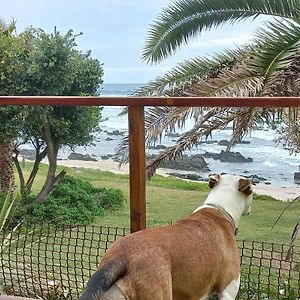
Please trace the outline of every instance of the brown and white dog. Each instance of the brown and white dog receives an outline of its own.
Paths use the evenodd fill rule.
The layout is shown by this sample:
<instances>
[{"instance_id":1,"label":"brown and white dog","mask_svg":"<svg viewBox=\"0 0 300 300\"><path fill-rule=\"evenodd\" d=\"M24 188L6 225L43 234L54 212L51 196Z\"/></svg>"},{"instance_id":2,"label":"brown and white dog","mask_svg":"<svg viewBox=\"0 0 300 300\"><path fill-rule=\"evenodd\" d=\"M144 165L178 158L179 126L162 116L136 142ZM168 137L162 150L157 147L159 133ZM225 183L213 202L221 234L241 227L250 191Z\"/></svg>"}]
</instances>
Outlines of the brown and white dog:
<instances>
[{"instance_id":1,"label":"brown and white dog","mask_svg":"<svg viewBox=\"0 0 300 300\"><path fill-rule=\"evenodd\" d=\"M241 215L249 214L252 201L252 189L250 180L236 176L215 174L209 176L209 184L211 191L203 204L190 215L184 219L179 221L173 225L158 228L146 229L127 236L117 241L112 245L103 258L97 271L90 279L84 291L79 300L191 300L208 299L210 295L218 294L220 299L226 300L235 299L238 292L240 279L240 258L238 248L235 239L235 232Z\"/></svg>"}]
</instances>

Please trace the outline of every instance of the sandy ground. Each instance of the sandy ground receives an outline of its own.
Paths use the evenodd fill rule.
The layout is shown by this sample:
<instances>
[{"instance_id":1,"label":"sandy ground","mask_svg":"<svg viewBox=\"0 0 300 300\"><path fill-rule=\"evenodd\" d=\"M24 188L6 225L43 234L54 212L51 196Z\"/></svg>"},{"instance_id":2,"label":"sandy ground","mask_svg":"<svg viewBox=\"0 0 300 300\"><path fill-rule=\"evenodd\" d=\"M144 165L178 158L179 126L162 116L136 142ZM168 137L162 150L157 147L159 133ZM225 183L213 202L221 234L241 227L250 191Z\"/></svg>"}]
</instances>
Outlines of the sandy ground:
<instances>
[{"instance_id":1,"label":"sandy ground","mask_svg":"<svg viewBox=\"0 0 300 300\"><path fill-rule=\"evenodd\" d=\"M110 160L104 160L95 162L91 161L67 160L59 160L58 163L60 165L77 168L79 173L81 170L81 168L89 168L98 169L104 171L109 171L118 174L129 174L129 165L127 164L120 167L118 163L114 161L109 159ZM292 200L298 196L300 196L300 187L283 187L271 185L265 185L263 182L254 186L254 192L261 195L269 195L277 199L284 201L288 201ZM158 169L156 173L163 176L168 176L166 173L171 170L163 169Z\"/></svg>"}]
</instances>

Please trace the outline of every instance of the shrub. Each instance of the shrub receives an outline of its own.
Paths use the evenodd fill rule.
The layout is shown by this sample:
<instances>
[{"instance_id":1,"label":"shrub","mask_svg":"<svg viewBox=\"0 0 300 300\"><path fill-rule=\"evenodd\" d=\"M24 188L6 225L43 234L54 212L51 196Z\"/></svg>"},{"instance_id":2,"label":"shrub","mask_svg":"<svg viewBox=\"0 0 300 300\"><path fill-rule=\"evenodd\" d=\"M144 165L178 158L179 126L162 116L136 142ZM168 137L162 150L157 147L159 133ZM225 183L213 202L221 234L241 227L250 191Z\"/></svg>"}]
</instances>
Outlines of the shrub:
<instances>
[{"instance_id":1,"label":"shrub","mask_svg":"<svg viewBox=\"0 0 300 300\"><path fill-rule=\"evenodd\" d=\"M88 182L81 179L69 176L66 176L60 183L50 194L44 203L40 204L33 204L34 197L30 195L22 202L27 204L27 221L34 222L52 222L58 225L71 225L78 224L87 225L93 222L95 217L103 215L105 209L116 209L122 206L126 200L120 189L95 188Z\"/></svg>"}]
</instances>

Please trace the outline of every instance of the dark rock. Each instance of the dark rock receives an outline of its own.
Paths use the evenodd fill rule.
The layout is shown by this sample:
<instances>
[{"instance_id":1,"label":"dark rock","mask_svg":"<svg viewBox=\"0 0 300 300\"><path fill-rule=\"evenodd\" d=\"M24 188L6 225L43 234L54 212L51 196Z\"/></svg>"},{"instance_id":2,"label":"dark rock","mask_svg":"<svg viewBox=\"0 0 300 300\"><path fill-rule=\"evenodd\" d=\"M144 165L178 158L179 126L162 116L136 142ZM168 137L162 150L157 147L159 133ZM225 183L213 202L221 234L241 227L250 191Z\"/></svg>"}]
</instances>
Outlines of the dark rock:
<instances>
[{"instance_id":1,"label":"dark rock","mask_svg":"<svg viewBox=\"0 0 300 300\"><path fill-rule=\"evenodd\" d=\"M271 182L267 181L265 182L264 183L264 184L269 185L271 185Z\"/></svg>"},{"instance_id":2,"label":"dark rock","mask_svg":"<svg viewBox=\"0 0 300 300\"><path fill-rule=\"evenodd\" d=\"M104 140L108 141L112 141L114 139L109 137L108 137Z\"/></svg>"},{"instance_id":3,"label":"dark rock","mask_svg":"<svg viewBox=\"0 0 300 300\"><path fill-rule=\"evenodd\" d=\"M101 159L104 160L108 160L109 158L109 156L108 155L105 155L101 156Z\"/></svg>"},{"instance_id":4,"label":"dark rock","mask_svg":"<svg viewBox=\"0 0 300 300\"><path fill-rule=\"evenodd\" d=\"M207 164L202 155L198 154L196 155L189 156L187 155L183 155L182 157L175 160L166 161L161 164L161 167L164 168L179 170L191 171L195 172L199 172L201 171L206 172L210 171ZM152 155L148 157L149 161L155 159L156 155Z\"/></svg>"},{"instance_id":5,"label":"dark rock","mask_svg":"<svg viewBox=\"0 0 300 300\"><path fill-rule=\"evenodd\" d=\"M243 172L243 174L248 174L250 172L246 170L246 171Z\"/></svg>"},{"instance_id":6,"label":"dark rock","mask_svg":"<svg viewBox=\"0 0 300 300\"><path fill-rule=\"evenodd\" d=\"M202 176L192 173L185 174L179 173L167 173L168 175L176 177L183 179L191 180L196 181L206 181L208 180L201 177Z\"/></svg>"},{"instance_id":7,"label":"dark rock","mask_svg":"<svg viewBox=\"0 0 300 300\"><path fill-rule=\"evenodd\" d=\"M23 156L27 159L31 160L35 160L36 152L36 150L34 149L20 149L20 151L19 155L22 156Z\"/></svg>"},{"instance_id":8,"label":"dark rock","mask_svg":"<svg viewBox=\"0 0 300 300\"><path fill-rule=\"evenodd\" d=\"M226 147L230 145L230 142L227 140L220 140L218 143L218 145L222 146L226 146Z\"/></svg>"},{"instance_id":9,"label":"dark rock","mask_svg":"<svg viewBox=\"0 0 300 300\"><path fill-rule=\"evenodd\" d=\"M245 158L240 152L236 152L226 151L221 150L219 157L219 160L222 162L239 163L244 163L253 162L253 159L251 158Z\"/></svg>"},{"instance_id":10,"label":"dark rock","mask_svg":"<svg viewBox=\"0 0 300 300\"><path fill-rule=\"evenodd\" d=\"M96 132L102 132L103 130L98 126L93 130Z\"/></svg>"},{"instance_id":11,"label":"dark rock","mask_svg":"<svg viewBox=\"0 0 300 300\"><path fill-rule=\"evenodd\" d=\"M164 145L163 145L159 144L161 145L149 146L148 149L157 150L165 150L167 147Z\"/></svg>"},{"instance_id":12,"label":"dark rock","mask_svg":"<svg viewBox=\"0 0 300 300\"><path fill-rule=\"evenodd\" d=\"M221 162L240 163L246 163L253 162L253 159L251 158L246 158L239 152L234 152L221 150L220 154L211 152L206 152L202 155L206 158L212 158L216 160L220 160Z\"/></svg>"},{"instance_id":13,"label":"dark rock","mask_svg":"<svg viewBox=\"0 0 300 300\"><path fill-rule=\"evenodd\" d=\"M167 137L178 137L182 136L178 133L169 132L164 135Z\"/></svg>"},{"instance_id":14,"label":"dark rock","mask_svg":"<svg viewBox=\"0 0 300 300\"><path fill-rule=\"evenodd\" d=\"M296 184L300 184L300 172L295 172L294 175L294 183Z\"/></svg>"},{"instance_id":15,"label":"dark rock","mask_svg":"<svg viewBox=\"0 0 300 300\"><path fill-rule=\"evenodd\" d=\"M245 178L254 179L260 181L266 181L267 179L261 176L257 175L248 175L246 176L244 175Z\"/></svg>"},{"instance_id":16,"label":"dark rock","mask_svg":"<svg viewBox=\"0 0 300 300\"><path fill-rule=\"evenodd\" d=\"M240 140L242 141L238 141L237 144L249 144L252 142L248 141Z\"/></svg>"},{"instance_id":17,"label":"dark rock","mask_svg":"<svg viewBox=\"0 0 300 300\"><path fill-rule=\"evenodd\" d=\"M119 136L123 136L124 134L125 133L118 130L114 130L111 132L107 132L108 135Z\"/></svg>"},{"instance_id":18,"label":"dark rock","mask_svg":"<svg viewBox=\"0 0 300 300\"><path fill-rule=\"evenodd\" d=\"M200 141L196 144L212 144L217 143L217 140L206 140L202 141Z\"/></svg>"},{"instance_id":19,"label":"dark rock","mask_svg":"<svg viewBox=\"0 0 300 300\"><path fill-rule=\"evenodd\" d=\"M72 153L68 156L69 161L70 160L74 160L91 161L96 161L98 160L92 157L88 154L82 154L74 152Z\"/></svg>"},{"instance_id":20,"label":"dark rock","mask_svg":"<svg viewBox=\"0 0 300 300\"><path fill-rule=\"evenodd\" d=\"M226 140L220 140L218 143L218 145L224 146L228 147L230 145L230 141ZM245 141L241 140L237 142L235 143L237 144L250 144L250 141Z\"/></svg>"},{"instance_id":21,"label":"dark rock","mask_svg":"<svg viewBox=\"0 0 300 300\"><path fill-rule=\"evenodd\" d=\"M254 184L257 184L261 182L262 181L266 181L267 179L261 176L257 175L242 175L246 178L247 178L251 179Z\"/></svg>"},{"instance_id":22,"label":"dark rock","mask_svg":"<svg viewBox=\"0 0 300 300\"><path fill-rule=\"evenodd\" d=\"M203 157L208 158L212 158L216 160L219 159L219 154L217 153L204 151L206 152L203 154Z\"/></svg>"},{"instance_id":23,"label":"dark rock","mask_svg":"<svg viewBox=\"0 0 300 300\"><path fill-rule=\"evenodd\" d=\"M114 158L114 155L110 154L105 154L107 155L103 155L102 154L101 159L105 160Z\"/></svg>"}]
</instances>

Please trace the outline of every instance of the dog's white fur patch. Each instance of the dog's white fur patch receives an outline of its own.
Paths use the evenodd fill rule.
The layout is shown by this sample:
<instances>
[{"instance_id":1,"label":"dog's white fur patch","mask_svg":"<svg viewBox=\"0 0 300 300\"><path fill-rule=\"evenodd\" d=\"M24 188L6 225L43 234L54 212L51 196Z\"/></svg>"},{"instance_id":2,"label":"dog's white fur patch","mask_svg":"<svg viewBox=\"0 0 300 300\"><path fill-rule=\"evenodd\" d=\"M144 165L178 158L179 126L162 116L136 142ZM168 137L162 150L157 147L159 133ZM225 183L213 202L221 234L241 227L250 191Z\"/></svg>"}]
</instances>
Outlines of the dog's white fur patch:
<instances>
[{"instance_id":1,"label":"dog's white fur patch","mask_svg":"<svg viewBox=\"0 0 300 300\"><path fill-rule=\"evenodd\" d=\"M249 214L253 196L252 195L245 195L244 193L240 192L237 193L239 182L240 177L235 176L231 175L222 175L219 182L213 187L205 201L203 205L197 208L194 212L196 212L205 207L210 207L205 205L209 203L222 207L228 213L231 215L235 223L236 228L241 216ZM222 195L222 197L219 196Z\"/></svg>"},{"instance_id":2,"label":"dog's white fur patch","mask_svg":"<svg viewBox=\"0 0 300 300\"><path fill-rule=\"evenodd\" d=\"M230 283L225 289L220 296L220 299L223 300L234 300L236 297L238 293L240 284L240 277L239 275L238 279L231 281Z\"/></svg>"}]
</instances>

